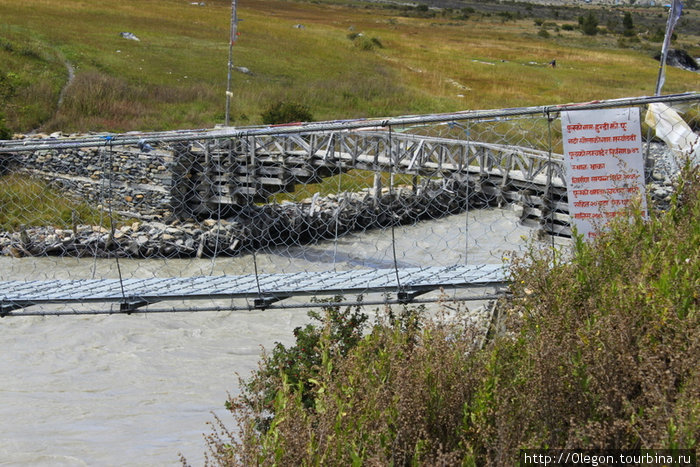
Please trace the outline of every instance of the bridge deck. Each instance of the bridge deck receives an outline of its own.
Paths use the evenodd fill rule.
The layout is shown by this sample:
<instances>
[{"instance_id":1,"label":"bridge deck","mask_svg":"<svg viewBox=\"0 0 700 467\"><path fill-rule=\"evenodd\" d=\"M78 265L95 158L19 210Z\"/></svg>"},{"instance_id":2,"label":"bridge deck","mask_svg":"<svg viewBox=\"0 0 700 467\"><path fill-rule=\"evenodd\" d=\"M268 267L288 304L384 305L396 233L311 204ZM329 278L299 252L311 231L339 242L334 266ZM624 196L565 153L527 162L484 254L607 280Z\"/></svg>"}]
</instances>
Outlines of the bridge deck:
<instances>
[{"instance_id":1,"label":"bridge deck","mask_svg":"<svg viewBox=\"0 0 700 467\"><path fill-rule=\"evenodd\" d=\"M61 304L116 303L120 305L120 311L129 312L143 306L162 301L247 298L256 300L256 307L264 308L267 304L293 296L331 296L341 294L358 294L378 292L395 292L409 301L412 296L445 287L475 287L494 286L506 282L505 271L501 265L459 265L446 267L401 268L397 271L393 269L373 269L275 274L251 275L234 276L230 275L171 278L129 279L61 280L35 281L0 281L0 316L5 316L16 310L34 305Z\"/></svg>"}]
</instances>

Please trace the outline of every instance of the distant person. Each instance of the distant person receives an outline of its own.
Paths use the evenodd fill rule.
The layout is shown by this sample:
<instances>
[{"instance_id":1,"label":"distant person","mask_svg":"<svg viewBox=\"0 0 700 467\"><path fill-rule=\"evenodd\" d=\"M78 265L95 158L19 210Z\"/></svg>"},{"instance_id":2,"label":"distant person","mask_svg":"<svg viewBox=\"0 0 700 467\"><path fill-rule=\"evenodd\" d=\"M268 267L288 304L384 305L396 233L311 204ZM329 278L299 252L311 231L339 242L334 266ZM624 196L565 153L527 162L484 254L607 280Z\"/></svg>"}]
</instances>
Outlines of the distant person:
<instances>
[{"instance_id":1,"label":"distant person","mask_svg":"<svg viewBox=\"0 0 700 467\"><path fill-rule=\"evenodd\" d=\"M550 63L549 61L549 66L551 66L553 68L557 67L556 66L556 61L554 58Z\"/></svg>"}]
</instances>

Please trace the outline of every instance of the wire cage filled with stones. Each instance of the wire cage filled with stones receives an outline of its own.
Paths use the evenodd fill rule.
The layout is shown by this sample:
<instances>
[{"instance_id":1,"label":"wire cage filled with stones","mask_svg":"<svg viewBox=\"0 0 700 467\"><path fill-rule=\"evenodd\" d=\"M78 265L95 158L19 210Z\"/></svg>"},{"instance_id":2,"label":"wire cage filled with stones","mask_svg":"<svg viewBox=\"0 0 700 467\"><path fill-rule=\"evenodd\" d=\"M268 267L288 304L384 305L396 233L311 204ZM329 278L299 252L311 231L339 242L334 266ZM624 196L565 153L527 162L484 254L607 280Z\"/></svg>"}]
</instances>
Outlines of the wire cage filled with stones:
<instances>
[{"instance_id":1,"label":"wire cage filled with stones","mask_svg":"<svg viewBox=\"0 0 700 467\"><path fill-rule=\"evenodd\" d=\"M565 246L571 236L560 117L561 110L624 107L637 107L644 116L650 103L667 104L685 133L685 146L645 121L643 129L649 195L660 209L667 205L684 147L693 149L700 113L700 97L694 93L673 96L625 99L584 104L274 126L113 135L57 135L0 142L0 280L4 285L0 295L3 315L55 309L61 305L68 311L133 312L137 310L183 311L203 309L201 300L213 300L207 309L270 307L294 296L339 295L352 298L373 292L405 301L441 288L505 283L504 260L531 242Z\"/></svg>"}]
</instances>

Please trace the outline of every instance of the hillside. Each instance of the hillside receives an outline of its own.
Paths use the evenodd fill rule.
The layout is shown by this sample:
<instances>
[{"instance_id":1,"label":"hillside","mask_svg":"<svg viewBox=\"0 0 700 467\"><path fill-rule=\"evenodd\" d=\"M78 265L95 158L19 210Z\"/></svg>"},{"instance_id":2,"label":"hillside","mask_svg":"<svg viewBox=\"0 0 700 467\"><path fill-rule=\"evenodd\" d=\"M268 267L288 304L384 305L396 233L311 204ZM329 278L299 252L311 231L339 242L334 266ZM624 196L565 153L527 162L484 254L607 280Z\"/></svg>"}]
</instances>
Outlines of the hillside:
<instances>
[{"instance_id":1,"label":"hillside","mask_svg":"<svg viewBox=\"0 0 700 467\"><path fill-rule=\"evenodd\" d=\"M423 5L380 4L263 0L239 5L239 39L234 48L232 122L238 126L262 123L261 113L277 102L290 100L307 106L313 119L352 118L545 104L652 94L659 64L652 57L659 50L665 16L662 8L634 7L598 8L584 5L557 7L523 3L465 2L439 9ZM95 4L74 0L58 2L0 0L0 96L6 129L16 132L156 130L213 126L223 122L227 67L230 1L221 0L195 4L185 0L110 0ZM699 11L688 8L678 27L674 46L700 57ZM700 75L669 68L664 93L700 90ZM584 35L579 28L579 18L591 12L598 20L597 35ZM623 35L622 16L631 13L635 25L630 35ZM121 33L129 32L140 40L125 39ZM546 67L552 59L557 59L557 69ZM74 70L74 78L69 84L69 70Z\"/></svg>"}]
</instances>

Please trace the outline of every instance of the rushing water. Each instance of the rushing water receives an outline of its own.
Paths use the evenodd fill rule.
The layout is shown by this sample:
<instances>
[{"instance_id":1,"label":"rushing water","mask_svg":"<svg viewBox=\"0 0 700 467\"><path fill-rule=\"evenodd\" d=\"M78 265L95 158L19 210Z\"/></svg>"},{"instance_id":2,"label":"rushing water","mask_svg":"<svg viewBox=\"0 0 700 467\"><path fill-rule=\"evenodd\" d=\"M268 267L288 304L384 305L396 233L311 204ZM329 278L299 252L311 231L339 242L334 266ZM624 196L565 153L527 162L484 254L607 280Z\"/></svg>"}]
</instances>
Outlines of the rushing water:
<instances>
[{"instance_id":1,"label":"rushing water","mask_svg":"<svg viewBox=\"0 0 700 467\"><path fill-rule=\"evenodd\" d=\"M293 328L308 321L305 310L274 310L264 311L58 317L8 317L0 320L2 328L0 364L0 465L177 465L180 452L194 465L202 465L205 448L203 437L213 412L229 420L223 406L228 393L237 392L237 373L245 377L255 368L262 346L270 349L275 342L291 343ZM531 230L519 225L513 212L496 210L473 212L395 230L398 266L500 262L503 253L520 245ZM391 236L386 232L371 232L305 248L256 255L261 272L289 272L293 270L393 266ZM0 280L107 277L117 277L115 261L84 259L26 258L0 258ZM121 273L128 277L173 276L207 274L244 274L254 272L250 256L215 260L120 261Z\"/></svg>"}]
</instances>

